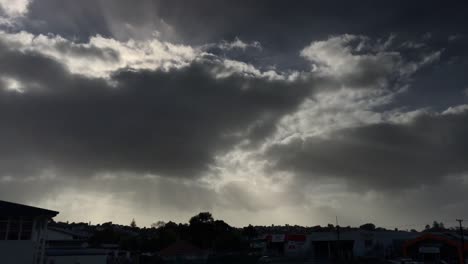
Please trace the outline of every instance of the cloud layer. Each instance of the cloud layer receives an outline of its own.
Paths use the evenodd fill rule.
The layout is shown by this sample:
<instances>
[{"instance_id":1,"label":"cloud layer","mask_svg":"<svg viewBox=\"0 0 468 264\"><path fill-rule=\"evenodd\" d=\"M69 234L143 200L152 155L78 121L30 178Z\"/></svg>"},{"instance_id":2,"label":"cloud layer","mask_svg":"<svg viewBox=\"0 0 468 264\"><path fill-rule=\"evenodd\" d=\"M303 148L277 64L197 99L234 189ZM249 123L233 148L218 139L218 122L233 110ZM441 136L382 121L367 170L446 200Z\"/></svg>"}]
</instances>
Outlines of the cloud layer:
<instances>
[{"instance_id":1,"label":"cloud layer","mask_svg":"<svg viewBox=\"0 0 468 264\"><path fill-rule=\"evenodd\" d=\"M394 189L398 190L426 185L436 184L442 181L446 176L464 174L468 171L466 162L468 158L466 134L468 133L468 127L465 122L468 118L466 110L447 112L443 114L422 114L405 123L379 123L337 130L325 136L317 136L304 139L295 139L286 144L278 144L268 149L268 155L276 160L275 168L295 171L303 177L311 178L320 177L335 177L344 179L351 187L363 190L373 189L380 190Z\"/></svg>"},{"instance_id":2,"label":"cloud layer","mask_svg":"<svg viewBox=\"0 0 468 264\"><path fill-rule=\"evenodd\" d=\"M65 174L89 174L118 171L159 174L180 177L195 177L209 166L214 156L243 140L255 140L271 133L275 121L285 113L292 111L311 90L305 85L284 80L270 80L262 77L254 78L235 72L219 77L212 73L214 69L222 73L225 66L215 61L201 60L181 69L167 70L142 70L138 68L123 69L113 73L111 79L91 78L75 74L67 70L63 64L35 51L19 51L4 49L0 55L2 60L14 62L0 66L5 88L1 92L2 137L3 174L15 176L15 171L33 174L45 169L56 169ZM16 84L16 90L12 90L12 79Z\"/></svg>"},{"instance_id":3,"label":"cloud layer","mask_svg":"<svg viewBox=\"0 0 468 264\"><path fill-rule=\"evenodd\" d=\"M368 219L387 222L417 221L430 216L430 210L417 207L429 200L447 215L454 215L468 198L461 190L467 185L468 113L466 67L468 63L466 47L466 7L459 4L437 9L429 3L374 3L298 2L285 4L278 1L198 1L194 3L143 1L130 4L126 1L60 1L54 0L0 1L0 198L56 208L63 211L62 217L82 221L84 207L92 220L104 221L117 211L122 223L137 215L147 224L161 219L183 221L199 211L210 210L239 225L251 222L262 224L293 222L308 224L324 223L339 213L352 225ZM413 214L396 215L405 206L403 199L415 201L410 204ZM449 198L442 196L451 189L455 190ZM415 9L426 15L413 16Z\"/></svg>"}]
</instances>

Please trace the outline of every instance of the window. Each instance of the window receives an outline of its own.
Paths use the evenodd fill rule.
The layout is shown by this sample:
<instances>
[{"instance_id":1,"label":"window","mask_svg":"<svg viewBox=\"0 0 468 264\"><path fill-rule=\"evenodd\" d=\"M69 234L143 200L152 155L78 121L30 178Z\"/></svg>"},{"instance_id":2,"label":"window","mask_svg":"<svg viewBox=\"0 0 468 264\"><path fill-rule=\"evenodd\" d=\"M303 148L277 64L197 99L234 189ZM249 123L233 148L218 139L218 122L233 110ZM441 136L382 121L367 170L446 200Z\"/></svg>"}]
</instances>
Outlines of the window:
<instances>
[{"instance_id":1,"label":"window","mask_svg":"<svg viewBox=\"0 0 468 264\"><path fill-rule=\"evenodd\" d=\"M33 218L17 217L0 217L0 240L30 240L32 235L33 223Z\"/></svg>"},{"instance_id":2,"label":"window","mask_svg":"<svg viewBox=\"0 0 468 264\"><path fill-rule=\"evenodd\" d=\"M7 236L7 240L17 240L19 239L20 227L20 218L16 217L11 217L9 223L8 231Z\"/></svg>"},{"instance_id":3,"label":"window","mask_svg":"<svg viewBox=\"0 0 468 264\"><path fill-rule=\"evenodd\" d=\"M6 238L8 223L8 218L4 217L0 217L0 240L5 240Z\"/></svg>"},{"instance_id":4,"label":"window","mask_svg":"<svg viewBox=\"0 0 468 264\"><path fill-rule=\"evenodd\" d=\"M33 224L33 220L28 218L23 218L21 222L21 227L20 240L29 240L31 239Z\"/></svg>"}]
</instances>

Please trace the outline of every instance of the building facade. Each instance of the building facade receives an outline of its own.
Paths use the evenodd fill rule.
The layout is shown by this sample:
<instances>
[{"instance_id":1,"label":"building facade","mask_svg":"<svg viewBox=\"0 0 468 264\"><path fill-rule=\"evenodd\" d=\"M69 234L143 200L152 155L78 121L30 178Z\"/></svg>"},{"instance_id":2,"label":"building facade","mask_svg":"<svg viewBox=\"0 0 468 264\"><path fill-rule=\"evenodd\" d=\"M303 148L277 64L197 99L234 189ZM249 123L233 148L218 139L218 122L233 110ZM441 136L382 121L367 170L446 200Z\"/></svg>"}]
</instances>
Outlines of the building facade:
<instances>
[{"instance_id":1,"label":"building facade","mask_svg":"<svg viewBox=\"0 0 468 264\"><path fill-rule=\"evenodd\" d=\"M464 264L468 255L468 244L465 243L462 247L461 238L458 234L446 232L448 233L429 233L423 234L414 239L407 241L404 245L404 255L417 261L424 262L439 262L443 261L449 264Z\"/></svg>"},{"instance_id":2,"label":"building facade","mask_svg":"<svg viewBox=\"0 0 468 264\"><path fill-rule=\"evenodd\" d=\"M40 264L44 263L45 255L45 246L47 238L47 227L50 220L59 213L55 211L25 205L4 201L0 201L0 263L5 264Z\"/></svg>"}]
</instances>

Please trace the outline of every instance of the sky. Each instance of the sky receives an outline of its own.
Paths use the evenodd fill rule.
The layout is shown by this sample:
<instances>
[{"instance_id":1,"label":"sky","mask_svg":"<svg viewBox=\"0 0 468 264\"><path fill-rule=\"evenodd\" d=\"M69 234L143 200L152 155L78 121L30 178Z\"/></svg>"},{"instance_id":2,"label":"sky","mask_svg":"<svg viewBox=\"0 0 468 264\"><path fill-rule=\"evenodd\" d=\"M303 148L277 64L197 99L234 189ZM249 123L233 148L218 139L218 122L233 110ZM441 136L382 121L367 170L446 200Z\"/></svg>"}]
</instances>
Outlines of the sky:
<instances>
[{"instance_id":1,"label":"sky","mask_svg":"<svg viewBox=\"0 0 468 264\"><path fill-rule=\"evenodd\" d=\"M0 0L0 199L43 207L60 211L55 220L69 221L129 223L134 218L141 227L159 221L186 222L198 212L206 211L234 226L296 224L310 226L334 223L337 216L342 226L371 223L388 228L420 229L436 220L452 226L457 218L468 218L468 74L468 5L462 1L351 1L321 0L312 1L240 0L161 1L91 0Z\"/></svg>"}]
</instances>

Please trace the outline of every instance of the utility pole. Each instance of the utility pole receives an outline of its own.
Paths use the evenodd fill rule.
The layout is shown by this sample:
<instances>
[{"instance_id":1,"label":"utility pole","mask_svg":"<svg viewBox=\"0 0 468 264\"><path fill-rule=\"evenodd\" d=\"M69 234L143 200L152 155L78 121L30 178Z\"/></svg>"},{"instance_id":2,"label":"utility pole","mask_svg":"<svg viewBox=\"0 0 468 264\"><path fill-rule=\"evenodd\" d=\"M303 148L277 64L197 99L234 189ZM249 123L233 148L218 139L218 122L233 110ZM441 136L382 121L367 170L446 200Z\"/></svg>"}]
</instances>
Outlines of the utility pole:
<instances>
[{"instance_id":1,"label":"utility pole","mask_svg":"<svg viewBox=\"0 0 468 264\"><path fill-rule=\"evenodd\" d=\"M340 229L338 221L338 217L336 215L336 224L337 236L337 240L340 241Z\"/></svg>"},{"instance_id":2,"label":"utility pole","mask_svg":"<svg viewBox=\"0 0 468 264\"><path fill-rule=\"evenodd\" d=\"M463 263L461 264L465 264L464 247L464 234L462 225L463 219L457 219L455 220L459 222L459 223L461 239L461 251L462 259Z\"/></svg>"},{"instance_id":3,"label":"utility pole","mask_svg":"<svg viewBox=\"0 0 468 264\"><path fill-rule=\"evenodd\" d=\"M341 260L342 256L341 248L340 237L340 227L338 222L338 218L336 215L336 224L337 240L336 248L337 250L337 255L340 260Z\"/></svg>"}]
</instances>

